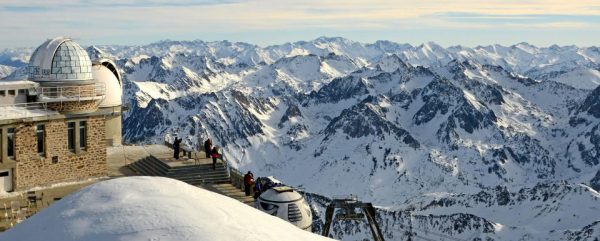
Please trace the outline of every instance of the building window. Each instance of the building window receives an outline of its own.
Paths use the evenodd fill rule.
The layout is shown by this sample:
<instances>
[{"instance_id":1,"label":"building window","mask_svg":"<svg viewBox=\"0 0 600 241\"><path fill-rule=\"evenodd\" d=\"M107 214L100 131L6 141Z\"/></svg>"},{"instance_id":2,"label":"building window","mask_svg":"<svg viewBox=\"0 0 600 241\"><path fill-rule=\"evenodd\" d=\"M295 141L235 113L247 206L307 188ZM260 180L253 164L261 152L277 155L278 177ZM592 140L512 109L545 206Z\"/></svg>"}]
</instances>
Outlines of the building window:
<instances>
[{"instance_id":1,"label":"building window","mask_svg":"<svg viewBox=\"0 0 600 241\"><path fill-rule=\"evenodd\" d=\"M0 96L5 96L6 94L5 90L0 90Z\"/></svg>"},{"instance_id":2,"label":"building window","mask_svg":"<svg viewBox=\"0 0 600 241\"><path fill-rule=\"evenodd\" d=\"M44 125L37 125L37 150L38 154L43 155L45 151L44 140Z\"/></svg>"},{"instance_id":3,"label":"building window","mask_svg":"<svg viewBox=\"0 0 600 241\"><path fill-rule=\"evenodd\" d=\"M81 150L85 150L86 148L86 121L80 121L79 124L79 145Z\"/></svg>"},{"instance_id":4,"label":"building window","mask_svg":"<svg viewBox=\"0 0 600 241\"><path fill-rule=\"evenodd\" d=\"M26 90L24 89L19 89L18 92L19 95L27 93L26 92Z\"/></svg>"},{"instance_id":5,"label":"building window","mask_svg":"<svg viewBox=\"0 0 600 241\"><path fill-rule=\"evenodd\" d=\"M8 90L8 95L12 95L12 96L16 95L15 90Z\"/></svg>"},{"instance_id":6,"label":"building window","mask_svg":"<svg viewBox=\"0 0 600 241\"><path fill-rule=\"evenodd\" d=\"M14 158L15 152L15 128L8 128L7 131L7 156L11 158Z\"/></svg>"},{"instance_id":7,"label":"building window","mask_svg":"<svg viewBox=\"0 0 600 241\"><path fill-rule=\"evenodd\" d=\"M69 151L74 152L75 152L75 122L68 122L67 135L68 133L67 139L68 143L68 147Z\"/></svg>"}]
</instances>

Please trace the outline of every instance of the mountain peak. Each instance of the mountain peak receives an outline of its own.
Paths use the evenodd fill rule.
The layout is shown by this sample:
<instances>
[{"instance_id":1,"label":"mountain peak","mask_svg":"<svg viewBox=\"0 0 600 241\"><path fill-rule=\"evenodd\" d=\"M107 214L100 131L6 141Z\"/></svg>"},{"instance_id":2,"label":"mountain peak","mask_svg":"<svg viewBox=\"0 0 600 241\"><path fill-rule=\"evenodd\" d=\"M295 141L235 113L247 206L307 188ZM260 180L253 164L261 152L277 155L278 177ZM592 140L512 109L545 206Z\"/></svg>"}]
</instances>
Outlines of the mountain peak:
<instances>
[{"instance_id":1,"label":"mountain peak","mask_svg":"<svg viewBox=\"0 0 600 241\"><path fill-rule=\"evenodd\" d=\"M354 41L341 37L333 37L321 36L313 40L315 42L330 42L347 43L352 42Z\"/></svg>"}]
</instances>

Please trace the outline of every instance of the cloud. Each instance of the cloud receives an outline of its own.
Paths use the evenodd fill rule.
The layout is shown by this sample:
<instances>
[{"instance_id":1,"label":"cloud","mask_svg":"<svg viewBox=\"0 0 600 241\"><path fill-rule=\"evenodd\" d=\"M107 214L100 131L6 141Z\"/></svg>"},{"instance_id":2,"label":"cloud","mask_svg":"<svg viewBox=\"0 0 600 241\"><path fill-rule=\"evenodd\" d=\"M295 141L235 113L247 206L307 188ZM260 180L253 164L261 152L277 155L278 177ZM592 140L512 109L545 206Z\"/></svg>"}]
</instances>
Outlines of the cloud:
<instances>
[{"instance_id":1,"label":"cloud","mask_svg":"<svg viewBox=\"0 0 600 241\"><path fill-rule=\"evenodd\" d=\"M39 12L46 11L50 8L38 6L5 6L1 8L3 9L2 10L10 12Z\"/></svg>"},{"instance_id":2,"label":"cloud","mask_svg":"<svg viewBox=\"0 0 600 241\"><path fill-rule=\"evenodd\" d=\"M543 26L558 26L562 29L578 30L588 27L598 26L600 22L600 9L596 0L563 1L559 0L405 0L401 1L367 0L285 0L115 0L3 0L0 4L0 37L0 47L18 43L35 44L46 38L58 35L64 35L89 39L111 39L120 44L119 39L149 39L149 41L180 36L198 36L202 38L222 38L234 36L239 33L263 33L263 36L253 36L252 39L279 39L278 33L314 33L318 35L353 33L363 31L438 31L443 29L467 31L499 28L503 31L514 29L532 29ZM423 39L427 41L437 39Z\"/></svg>"},{"instance_id":3,"label":"cloud","mask_svg":"<svg viewBox=\"0 0 600 241\"><path fill-rule=\"evenodd\" d=\"M39 1L35 0L26 2L10 0L4 0L0 5L0 9L10 12L24 12L53 11L51 10L58 11L66 9L81 11L86 11L91 9L108 8L152 8L175 7L184 7L205 6L227 4L240 2L240 0L173 0L169 1L165 0L148 0L144 1L138 0L121 0L123 1L109 0L100 1L92 0L73 0L55 1L57 0Z\"/></svg>"},{"instance_id":4,"label":"cloud","mask_svg":"<svg viewBox=\"0 0 600 241\"><path fill-rule=\"evenodd\" d=\"M455 22L474 23L510 24L540 24L563 23L568 22L572 23L589 24L600 23L600 15L574 15L552 14L484 14L460 12L447 12L443 13L437 13L429 16L446 20Z\"/></svg>"}]
</instances>

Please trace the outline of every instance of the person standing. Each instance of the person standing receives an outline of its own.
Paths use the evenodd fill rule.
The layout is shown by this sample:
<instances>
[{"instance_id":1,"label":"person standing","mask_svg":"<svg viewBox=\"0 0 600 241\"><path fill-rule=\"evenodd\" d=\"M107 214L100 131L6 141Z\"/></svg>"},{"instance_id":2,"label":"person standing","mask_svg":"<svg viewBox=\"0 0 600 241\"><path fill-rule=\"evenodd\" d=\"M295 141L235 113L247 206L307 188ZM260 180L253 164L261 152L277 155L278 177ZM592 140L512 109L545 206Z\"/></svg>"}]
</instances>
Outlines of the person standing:
<instances>
[{"instance_id":1,"label":"person standing","mask_svg":"<svg viewBox=\"0 0 600 241\"><path fill-rule=\"evenodd\" d=\"M211 156L212 146L212 142L210 138L208 138L204 143L204 149L206 154L206 158L210 158Z\"/></svg>"},{"instance_id":2,"label":"person standing","mask_svg":"<svg viewBox=\"0 0 600 241\"><path fill-rule=\"evenodd\" d=\"M179 158L180 146L182 139L175 137L175 140L173 144L174 154L174 158L178 160Z\"/></svg>"},{"instance_id":3,"label":"person standing","mask_svg":"<svg viewBox=\"0 0 600 241\"><path fill-rule=\"evenodd\" d=\"M218 146L214 146L210 152L213 160L213 170L216 170L216 163L217 159L221 158L221 154L219 152L219 148Z\"/></svg>"},{"instance_id":4,"label":"person standing","mask_svg":"<svg viewBox=\"0 0 600 241\"><path fill-rule=\"evenodd\" d=\"M251 194L251 190L253 186L254 183L253 174L251 171L248 171L246 175L244 177L244 184L245 194L246 196L250 196Z\"/></svg>"}]
</instances>

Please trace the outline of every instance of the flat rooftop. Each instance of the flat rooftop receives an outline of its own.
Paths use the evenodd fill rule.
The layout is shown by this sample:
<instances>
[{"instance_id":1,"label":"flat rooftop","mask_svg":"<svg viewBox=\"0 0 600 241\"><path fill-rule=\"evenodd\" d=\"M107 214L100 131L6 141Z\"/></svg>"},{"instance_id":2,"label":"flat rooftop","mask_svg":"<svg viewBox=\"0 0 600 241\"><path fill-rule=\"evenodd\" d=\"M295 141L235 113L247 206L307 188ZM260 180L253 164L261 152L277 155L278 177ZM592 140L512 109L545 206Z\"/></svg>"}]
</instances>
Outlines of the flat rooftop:
<instances>
[{"instance_id":1,"label":"flat rooftop","mask_svg":"<svg viewBox=\"0 0 600 241\"><path fill-rule=\"evenodd\" d=\"M0 80L0 90L5 89L28 88L35 87L36 87L39 85L35 82L27 80Z\"/></svg>"},{"instance_id":2,"label":"flat rooftop","mask_svg":"<svg viewBox=\"0 0 600 241\"><path fill-rule=\"evenodd\" d=\"M48 109L44 104L40 103L22 103L20 104L0 105L0 120L4 120L17 119L27 118L44 117L54 115L59 115L59 112Z\"/></svg>"}]
</instances>

